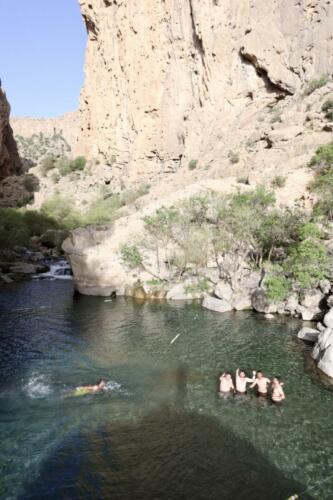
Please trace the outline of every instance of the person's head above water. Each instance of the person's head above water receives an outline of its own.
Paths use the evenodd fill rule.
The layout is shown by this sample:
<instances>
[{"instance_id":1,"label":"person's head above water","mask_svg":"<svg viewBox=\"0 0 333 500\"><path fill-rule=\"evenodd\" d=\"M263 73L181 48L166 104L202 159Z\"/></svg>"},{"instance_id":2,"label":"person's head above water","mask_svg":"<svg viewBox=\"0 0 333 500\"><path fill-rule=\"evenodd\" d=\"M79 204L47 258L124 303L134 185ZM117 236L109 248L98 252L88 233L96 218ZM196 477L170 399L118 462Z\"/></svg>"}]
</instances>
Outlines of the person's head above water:
<instances>
[{"instance_id":1,"label":"person's head above water","mask_svg":"<svg viewBox=\"0 0 333 500\"><path fill-rule=\"evenodd\" d=\"M106 380L104 379L100 379L97 383L97 385L101 388L105 387L106 383Z\"/></svg>"},{"instance_id":2,"label":"person's head above water","mask_svg":"<svg viewBox=\"0 0 333 500\"><path fill-rule=\"evenodd\" d=\"M245 371L244 370L240 370L239 373L239 377L244 378L246 377Z\"/></svg>"},{"instance_id":3,"label":"person's head above water","mask_svg":"<svg viewBox=\"0 0 333 500\"><path fill-rule=\"evenodd\" d=\"M256 373L256 377L258 378L262 378L263 376L263 372L260 370L259 369Z\"/></svg>"},{"instance_id":4,"label":"person's head above water","mask_svg":"<svg viewBox=\"0 0 333 500\"><path fill-rule=\"evenodd\" d=\"M272 380L272 383L275 384L280 384L280 377L276 376L274 376Z\"/></svg>"},{"instance_id":5,"label":"person's head above water","mask_svg":"<svg viewBox=\"0 0 333 500\"><path fill-rule=\"evenodd\" d=\"M232 377L230 372L225 372L225 375L224 375L227 379L231 379L231 377Z\"/></svg>"}]
</instances>

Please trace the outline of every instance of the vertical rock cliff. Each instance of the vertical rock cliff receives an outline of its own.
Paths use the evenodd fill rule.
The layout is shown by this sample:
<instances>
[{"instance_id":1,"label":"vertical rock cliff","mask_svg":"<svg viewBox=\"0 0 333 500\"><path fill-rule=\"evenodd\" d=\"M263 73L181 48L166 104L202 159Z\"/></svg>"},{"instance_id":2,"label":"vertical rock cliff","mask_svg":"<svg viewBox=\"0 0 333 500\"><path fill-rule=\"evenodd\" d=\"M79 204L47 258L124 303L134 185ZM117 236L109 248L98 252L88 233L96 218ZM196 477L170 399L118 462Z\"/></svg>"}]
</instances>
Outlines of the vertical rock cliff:
<instances>
[{"instance_id":1,"label":"vertical rock cliff","mask_svg":"<svg viewBox=\"0 0 333 500\"><path fill-rule=\"evenodd\" d=\"M9 123L10 107L4 92L0 89L0 180L9 176L21 174L21 162L18 153L16 143L13 137L13 133Z\"/></svg>"},{"instance_id":2,"label":"vertical rock cliff","mask_svg":"<svg viewBox=\"0 0 333 500\"><path fill-rule=\"evenodd\" d=\"M326 0L137 0L79 0L89 37L85 65L86 80L81 96L81 151L90 157L96 157L109 164L116 176L128 179L176 171L191 159L218 162L239 125L243 110L254 102L261 107L299 92L304 84L310 80L332 72L333 44L331 33L333 14L333 3Z\"/></svg>"}]
</instances>

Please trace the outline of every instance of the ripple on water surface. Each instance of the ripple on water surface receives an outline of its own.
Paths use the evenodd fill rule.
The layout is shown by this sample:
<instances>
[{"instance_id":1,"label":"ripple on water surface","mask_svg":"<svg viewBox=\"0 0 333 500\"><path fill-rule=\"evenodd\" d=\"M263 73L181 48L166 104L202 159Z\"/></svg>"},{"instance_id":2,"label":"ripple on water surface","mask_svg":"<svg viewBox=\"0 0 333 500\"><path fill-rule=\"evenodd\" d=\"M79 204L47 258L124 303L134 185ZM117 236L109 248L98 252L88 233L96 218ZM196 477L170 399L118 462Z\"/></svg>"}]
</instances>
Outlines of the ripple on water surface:
<instances>
[{"instance_id":1,"label":"ripple on water surface","mask_svg":"<svg viewBox=\"0 0 333 500\"><path fill-rule=\"evenodd\" d=\"M31 282L0 289L0 409L0 461L1 467L0 496L28 498L107 498L112 491L112 498L197 498L282 499L311 487L307 494L324 500L332 498L333 478L324 482L333 471L332 390L319 380L308 361L309 348L296 339L298 321L283 319L268 321L251 313L221 315L202 309L196 304L139 303L124 299L108 302L101 298L73 296L70 283L50 282ZM269 376L280 374L285 382L287 402L280 408L252 397L221 400L217 397L216 382L219 371L236 369L239 365L249 371L260 368ZM74 386L93 382L102 377L108 380L108 390L104 394L81 397L71 397Z\"/></svg>"}]
</instances>

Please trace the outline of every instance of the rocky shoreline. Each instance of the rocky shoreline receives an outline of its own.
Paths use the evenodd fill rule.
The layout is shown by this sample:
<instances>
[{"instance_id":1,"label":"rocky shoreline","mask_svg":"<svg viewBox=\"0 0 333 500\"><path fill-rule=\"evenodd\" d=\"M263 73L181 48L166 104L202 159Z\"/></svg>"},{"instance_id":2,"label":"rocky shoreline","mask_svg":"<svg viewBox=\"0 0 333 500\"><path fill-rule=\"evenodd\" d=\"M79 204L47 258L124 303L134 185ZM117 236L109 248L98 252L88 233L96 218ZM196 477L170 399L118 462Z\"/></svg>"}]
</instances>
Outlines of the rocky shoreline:
<instances>
[{"instance_id":1,"label":"rocky shoreline","mask_svg":"<svg viewBox=\"0 0 333 500\"><path fill-rule=\"evenodd\" d=\"M50 265L57 262L63 255L59 246L55 245L51 240L50 236L45 233L44 237L35 239L32 246L28 248L26 247L16 246L11 249L0 249L0 286L22 281L30 279L36 275L50 271Z\"/></svg>"}]
</instances>

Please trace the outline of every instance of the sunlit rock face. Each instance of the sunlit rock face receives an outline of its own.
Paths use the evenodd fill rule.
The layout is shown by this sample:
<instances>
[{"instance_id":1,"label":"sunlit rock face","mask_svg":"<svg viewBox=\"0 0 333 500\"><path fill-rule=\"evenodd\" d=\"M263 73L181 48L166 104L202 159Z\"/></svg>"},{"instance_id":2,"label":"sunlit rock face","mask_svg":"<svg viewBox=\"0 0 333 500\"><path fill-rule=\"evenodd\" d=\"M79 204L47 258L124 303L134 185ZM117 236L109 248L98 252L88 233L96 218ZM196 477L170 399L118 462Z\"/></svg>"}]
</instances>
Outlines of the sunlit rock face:
<instances>
[{"instance_id":1,"label":"sunlit rock face","mask_svg":"<svg viewBox=\"0 0 333 500\"><path fill-rule=\"evenodd\" d=\"M298 93L305 82L331 72L333 52L333 41L331 34L333 15L333 4L324 0L245 0L239 3L232 0L168 0L157 2L153 0L93 0L80 0L81 11L87 27L89 37L85 65L86 80L81 94L80 115L82 134L80 140L81 153L106 161L117 175L121 174L129 178L152 174L175 172L190 160L199 158L203 162L218 161L225 155L225 149L244 119L251 121L251 116L242 116L246 108L256 103L260 106Z\"/></svg>"},{"instance_id":2,"label":"sunlit rock face","mask_svg":"<svg viewBox=\"0 0 333 500\"><path fill-rule=\"evenodd\" d=\"M5 94L0 87L0 180L13 175L17 175L21 173L21 162L18 153L12 130L9 123L10 107Z\"/></svg>"}]
</instances>

